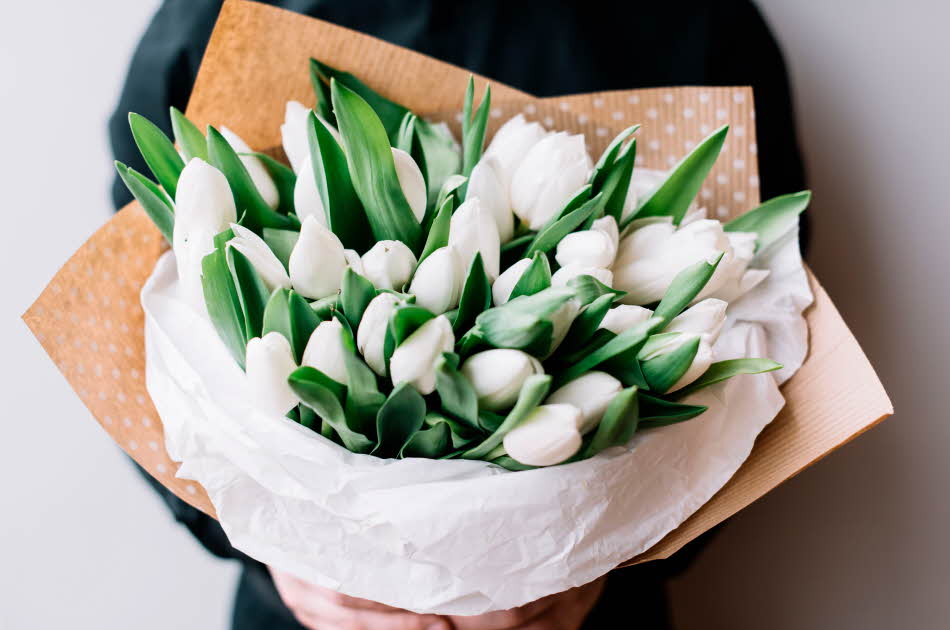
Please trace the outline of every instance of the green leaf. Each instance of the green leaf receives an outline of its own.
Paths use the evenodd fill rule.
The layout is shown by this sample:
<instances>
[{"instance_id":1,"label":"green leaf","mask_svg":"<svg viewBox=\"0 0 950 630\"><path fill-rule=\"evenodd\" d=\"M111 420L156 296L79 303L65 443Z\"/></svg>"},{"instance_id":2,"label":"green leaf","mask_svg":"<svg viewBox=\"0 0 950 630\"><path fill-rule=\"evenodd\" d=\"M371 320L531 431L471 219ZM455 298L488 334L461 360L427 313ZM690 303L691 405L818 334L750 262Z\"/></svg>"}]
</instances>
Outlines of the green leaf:
<instances>
[{"instance_id":1,"label":"green leaf","mask_svg":"<svg viewBox=\"0 0 950 630\"><path fill-rule=\"evenodd\" d=\"M640 361L640 366L645 379L650 386L650 390L661 394L666 392L686 373L697 353L700 342L700 336L694 336L692 339L683 343L671 351Z\"/></svg>"},{"instance_id":2,"label":"green leaf","mask_svg":"<svg viewBox=\"0 0 950 630\"><path fill-rule=\"evenodd\" d=\"M625 129L612 140L594 167L590 180L593 193L599 193L603 187L609 173L615 164L625 141L641 127L638 123Z\"/></svg>"},{"instance_id":3,"label":"green leaf","mask_svg":"<svg viewBox=\"0 0 950 630\"><path fill-rule=\"evenodd\" d=\"M297 369L291 376L300 381L316 384L322 386L332 393L338 402L342 401L346 392L346 386L336 381L324 373L317 369L309 366L304 366Z\"/></svg>"},{"instance_id":4,"label":"green leaf","mask_svg":"<svg viewBox=\"0 0 950 630\"><path fill-rule=\"evenodd\" d=\"M334 82L338 83L358 95L365 101L378 117L385 130L388 140L393 143L397 141L399 129L403 119L409 110L403 106L380 95L350 73L340 71L311 58L311 69L322 82L330 85L329 93L335 115L339 118L339 113L332 86Z\"/></svg>"},{"instance_id":5,"label":"green leaf","mask_svg":"<svg viewBox=\"0 0 950 630\"><path fill-rule=\"evenodd\" d=\"M464 459L482 459L499 445L507 434L527 418L530 414L545 398L551 386L551 377L547 375L532 375L527 379L522 387L517 401L513 409L509 413L502 424L487 438L480 444L462 454Z\"/></svg>"},{"instance_id":6,"label":"green leaf","mask_svg":"<svg viewBox=\"0 0 950 630\"><path fill-rule=\"evenodd\" d=\"M262 232L262 238L275 255L281 262L289 272L289 258L300 236L300 232L293 230L286 230L271 228L264 228Z\"/></svg>"},{"instance_id":7,"label":"green leaf","mask_svg":"<svg viewBox=\"0 0 950 630\"><path fill-rule=\"evenodd\" d=\"M174 214L165 194L152 182L139 173L120 162L115 162L116 169L123 182L168 242L173 243L174 221Z\"/></svg>"},{"instance_id":8,"label":"green leaf","mask_svg":"<svg viewBox=\"0 0 950 630\"><path fill-rule=\"evenodd\" d=\"M325 424L329 425L337 433L346 449L356 453L367 453L373 448L373 444L366 436L351 429L347 423L343 409L337 396L326 386L322 380L314 380L313 376L314 368L300 368L289 376L288 381L292 389L303 402L317 413Z\"/></svg>"},{"instance_id":9,"label":"green leaf","mask_svg":"<svg viewBox=\"0 0 950 630\"><path fill-rule=\"evenodd\" d=\"M640 420L638 427L639 430L669 425L688 420L698 416L705 412L709 407L698 405L690 405L672 402L640 392L638 396Z\"/></svg>"},{"instance_id":10,"label":"green leaf","mask_svg":"<svg viewBox=\"0 0 950 630\"><path fill-rule=\"evenodd\" d=\"M396 305L390 316L384 339L384 352L385 362L387 367L395 349L413 333L425 323L435 317L433 313L419 306L411 304Z\"/></svg>"},{"instance_id":11,"label":"green leaf","mask_svg":"<svg viewBox=\"0 0 950 630\"><path fill-rule=\"evenodd\" d=\"M601 368L622 382L625 387L633 386L634 385L643 390L649 390L650 388L642 371L640 362L638 359L639 348L633 348L625 352L618 354L602 364Z\"/></svg>"},{"instance_id":12,"label":"green leaf","mask_svg":"<svg viewBox=\"0 0 950 630\"><path fill-rule=\"evenodd\" d=\"M539 356L546 355L551 345L553 329L552 323L548 318L574 296L574 291L567 287L553 287L529 296L522 296L509 301L503 305L486 310L476 318L476 326L473 330L479 339L494 347L520 349Z\"/></svg>"},{"instance_id":13,"label":"green leaf","mask_svg":"<svg viewBox=\"0 0 950 630\"><path fill-rule=\"evenodd\" d=\"M609 287L590 275L582 275L571 279L567 286L574 291L575 297L581 306L585 306L606 295L610 295L615 301L626 295L626 292Z\"/></svg>"},{"instance_id":14,"label":"green leaf","mask_svg":"<svg viewBox=\"0 0 950 630\"><path fill-rule=\"evenodd\" d=\"M195 157L207 161L207 143L204 134L180 111L174 107L170 107L170 113L171 123L175 139L184 155L184 163L188 162Z\"/></svg>"},{"instance_id":15,"label":"green leaf","mask_svg":"<svg viewBox=\"0 0 950 630\"><path fill-rule=\"evenodd\" d=\"M639 418L638 413L637 387L633 386L623 390L612 399L605 412L592 439L583 452L581 459L592 457L603 450L611 447L624 445L631 439L637 428Z\"/></svg>"},{"instance_id":16,"label":"green leaf","mask_svg":"<svg viewBox=\"0 0 950 630\"><path fill-rule=\"evenodd\" d=\"M599 194L574 210L568 213L549 226L544 228L536 235L534 240L526 252L524 257L531 257L537 252L546 253L552 249L568 234L574 231L596 212L600 209L604 198Z\"/></svg>"},{"instance_id":17,"label":"green leaf","mask_svg":"<svg viewBox=\"0 0 950 630\"><path fill-rule=\"evenodd\" d=\"M466 183L468 178L457 174L453 174L446 179L440 190L436 205L438 209L451 197L454 201L453 208L458 205L458 191L461 186Z\"/></svg>"},{"instance_id":18,"label":"green leaf","mask_svg":"<svg viewBox=\"0 0 950 630\"><path fill-rule=\"evenodd\" d=\"M431 210L441 207L439 200L445 185L460 169L461 161L458 150L452 138L440 131L438 127L418 118L414 125L415 143L415 149L412 154L416 160L423 172L427 186L427 207Z\"/></svg>"},{"instance_id":19,"label":"green leaf","mask_svg":"<svg viewBox=\"0 0 950 630\"><path fill-rule=\"evenodd\" d=\"M265 309L270 297L268 290L251 262L240 251L228 246L227 251L228 261L234 280L244 319L244 328L247 341L255 337L261 336Z\"/></svg>"},{"instance_id":20,"label":"green leaf","mask_svg":"<svg viewBox=\"0 0 950 630\"><path fill-rule=\"evenodd\" d=\"M347 267L342 278L340 300L343 312L350 325L353 329L357 329L367 306L376 295L375 287L369 280Z\"/></svg>"},{"instance_id":21,"label":"green leaf","mask_svg":"<svg viewBox=\"0 0 950 630\"><path fill-rule=\"evenodd\" d=\"M296 184L296 176L291 168L264 153L243 153L239 156L250 156L258 158L263 164L274 182L278 192L278 205L277 212L286 215L294 211L294 192Z\"/></svg>"},{"instance_id":22,"label":"green leaf","mask_svg":"<svg viewBox=\"0 0 950 630\"><path fill-rule=\"evenodd\" d=\"M806 209L811 199L811 191L805 191L776 197L724 225L724 231L753 232L757 234L757 250L761 250L779 239L797 224L799 215Z\"/></svg>"},{"instance_id":23,"label":"green leaf","mask_svg":"<svg viewBox=\"0 0 950 630\"><path fill-rule=\"evenodd\" d=\"M664 323L662 318L654 317L631 328L616 336L575 363L568 366L559 376L558 384L566 383L579 377L606 361L624 352L638 347L644 343L651 332Z\"/></svg>"},{"instance_id":24,"label":"green leaf","mask_svg":"<svg viewBox=\"0 0 950 630\"><path fill-rule=\"evenodd\" d=\"M216 239L216 249L202 259L202 282L203 292L210 319L218 335L242 369L244 369L247 338L245 332L242 307L228 262L223 238L233 236L229 228Z\"/></svg>"},{"instance_id":25,"label":"green leaf","mask_svg":"<svg viewBox=\"0 0 950 630\"><path fill-rule=\"evenodd\" d=\"M331 319L334 313L340 309L340 298L339 293L319 299L309 304L311 309L321 321L325 321Z\"/></svg>"},{"instance_id":26,"label":"green leaf","mask_svg":"<svg viewBox=\"0 0 950 630\"><path fill-rule=\"evenodd\" d=\"M579 189L560 211L554 214L542 228L539 232L543 232L552 226L564 217L580 208L592 198L592 186L588 184Z\"/></svg>"},{"instance_id":27,"label":"green leaf","mask_svg":"<svg viewBox=\"0 0 950 630\"><path fill-rule=\"evenodd\" d=\"M468 379L459 372L459 356L453 353L444 353L435 363L436 381L436 390L439 395L444 411L474 429L479 429L479 416L477 394Z\"/></svg>"},{"instance_id":28,"label":"green leaf","mask_svg":"<svg viewBox=\"0 0 950 630\"><path fill-rule=\"evenodd\" d=\"M484 267L480 253L476 253L471 263L462 289L458 308L453 323L453 331L457 334L471 326L479 315L491 306L491 284Z\"/></svg>"},{"instance_id":29,"label":"green leaf","mask_svg":"<svg viewBox=\"0 0 950 630\"><path fill-rule=\"evenodd\" d=\"M129 122L133 137L138 148L157 181L171 197L175 197L179 177L184 167L184 162L171 141L157 126L139 114L129 113Z\"/></svg>"},{"instance_id":30,"label":"green leaf","mask_svg":"<svg viewBox=\"0 0 950 630\"><path fill-rule=\"evenodd\" d=\"M491 460L491 463L495 464L513 472L518 471L527 471L536 469L537 467L521 463L506 455L499 457Z\"/></svg>"},{"instance_id":31,"label":"green leaf","mask_svg":"<svg viewBox=\"0 0 950 630\"><path fill-rule=\"evenodd\" d=\"M452 448L459 449L464 447L479 437L480 432L440 413L431 411L426 414L425 421L425 425L431 427L441 423L445 424L450 428L451 436Z\"/></svg>"},{"instance_id":32,"label":"green leaf","mask_svg":"<svg viewBox=\"0 0 950 630\"><path fill-rule=\"evenodd\" d=\"M345 148L346 158L353 186L366 211L368 221L376 240L402 240L412 251L420 251L422 231L401 189L386 132L379 118L365 100L341 84L332 81L331 86L334 108Z\"/></svg>"},{"instance_id":33,"label":"green leaf","mask_svg":"<svg viewBox=\"0 0 950 630\"><path fill-rule=\"evenodd\" d=\"M409 111L404 117L401 123L397 136L397 140L393 144L394 147L411 154L413 150L413 146L415 141L415 124L419 117Z\"/></svg>"},{"instance_id":34,"label":"green leaf","mask_svg":"<svg viewBox=\"0 0 950 630\"><path fill-rule=\"evenodd\" d=\"M697 380L672 394L673 398L680 399L699 390L742 374L757 374L782 369L782 365L769 359L761 358L740 358L713 363Z\"/></svg>"},{"instance_id":35,"label":"green leaf","mask_svg":"<svg viewBox=\"0 0 950 630\"><path fill-rule=\"evenodd\" d=\"M610 169L601 192L605 194L606 200L604 206L605 214L613 216L619 225L622 219L624 205L628 194L636 157L636 139L634 139L624 153Z\"/></svg>"},{"instance_id":36,"label":"green leaf","mask_svg":"<svg viewBox=\"0 0 950 630\"><path fill-rule=\"evenodd\" d=\"M687 208L699 191L705 179L719 155L728 131L728 126L723 126L715 131L700 143L671 170L663 182L651 193L640 200L637 210L621 226L621 230L634 219L656 216L672 216L675 224L679 224L685 215Z\"/></svg>"},{"instance_id":37,"label":"green leaf","mask_svg":"<svg viewBox=\"0 0 950 630\"><path fill-rule=\"evenodd\" d=\"M474 79L470 78L466 99L467 110L463 112L463 122L467 123L463 131L462 148L463 146L462 176L469 177L474 167L480 159L483 150L491 101L491 93L490 86L486 85L484 96L478 109L472 118L471 108L472 104L470 97L474 90ZM467 183L462 185L461 196L464 200L467 188Z\"/></svg>"},{"instance_id":38,"label":"green leaf","mask_svg":"<svg viewBox=\"0 0 950 630\"><path fill-rule=\"evenodd\" d=\"M304 351L311 335L320 322L320 318L314 313L309 304L302 296L288 289L278 288L270 297L263 312L262 336L272 332L279 332L289 341L297 364L302 361Z\"/></svg>"},{"instance_id":39,"label":"green leaf","mask_svg":"<svg viewBox=\"0 0 950 630\"><path fill-rule=\"evenodd\" d=\"M396 457L403 449L418 430L422 427L426 411L425 401L412 385L408 383L402 383L395 387L380 409L377 416L377 447L372 451L374 455L384 458Z\"/></svg>"},{"instance_id":40,"label":"green leaf","mask_svg":"<svg viewBox=\"0 0 950 630\"><path fill-rule=\"evenodd\" d=\"M564 340L557 350L557 357L559 358L585 347L597 331L601 323L614 302L614 295L606 294L598 297L582 310L574 320Z\"/></svg>"},{"instance_id":41,"label":"green leaf","mask_svg":"<svg viewBox=\"0 0 950 630\"><path fill-rule=\"evenodd\" d=\"M210 163L223 173L227 179L233 195L239 217L243 213L241 224L258 233L265 227L276 228L287 228L296 227L296 221L287 216L279 214L270 208L261 196L240 158L227 141L215 128L209 126L207 134L208 154Z\"/></svg>"},{"instance_id":42,"label":"green leaf","mask_svg":"<svg viewBox=\"0 0 950 630\"><path fill-rule=\"evenodd\" d=\"M320 195L328 227L341 241L345 247L365 252L372 246L373 241L367 217L351 179L346 156L333 134L314 114L310 112L307 123L308 137L312 167L317 189Z\"/></svg>"},{"instance_id":43,"label":"green leaf","mask_svg":"<svg viewBox=\"0 0 950 630\"><path fill-rule=\"evenodd\" d=\"M417 431L409 440L399 454L400 457L416 457L436 459L447 452L452 447L451 438L451 430L448 424L443 421L428 428Z\"/></svg>"},{"instance_id":44,"label":"green leaf","mask_svg":"<svg viewBox=\"0 0 950 630\"><path fill-rule=\"evenodd\" d=\"M350 426L367 436L376 436L376 416L387 397L379 391L375 373L368 367L359 354L354 338L353 331L348 322L339 312L334 315L342 326L342 340L345 351L343 357L348 383L345 405L345 411Z\"/></svg>"},{"instance_id":45,"label":"green leaf","mask_svg":"<svg viewBox=\"0 0 950 630\"><path fill-rule=\"evenodd\" d=\"M323 118L332 124L336 120L332 111L332 104L329 83L329 78L323 78L326 76L321 67L328 68L311 58L309 65L311 84L315 94L316 100L315 112Z\"/></svg>"},{"instance_id":46,"label":"green leaf","mask_svg":"<svg viewBox=\"0 0 950 630\"><path fill-rule=\"evenodd\" d=\"M709 281L722 258L723 254L721 252L714 262L700 261L680 271L674 278L654 312L655 316L664 318L668 322L678 315L699 294Z\"/></svg>"},{"instance_id":47,"label":"green leaf","mask_svg":"<svg viewBox=\"0 0 950 630\"><path fill-rule=\"evenodd\" d=\"M513 299L523 295L533 295L551 286L551 273L550 264L546 255L540 252L535 252L533 257L531 263L521 276L513 288L508 300Z\"/></svg>"},{"instance_id":48,"label":"green leaf","mask_svg":"<svg viewBox=\"0 0 950 630\"><path fill-rule=\"evenodd\" d=\"M451 218L453 210L453 200L447 197L436 212L429 228L424 247L422 253L419 258L419 264L435 251L448 245Z\"/></svg>"}]
</instances>

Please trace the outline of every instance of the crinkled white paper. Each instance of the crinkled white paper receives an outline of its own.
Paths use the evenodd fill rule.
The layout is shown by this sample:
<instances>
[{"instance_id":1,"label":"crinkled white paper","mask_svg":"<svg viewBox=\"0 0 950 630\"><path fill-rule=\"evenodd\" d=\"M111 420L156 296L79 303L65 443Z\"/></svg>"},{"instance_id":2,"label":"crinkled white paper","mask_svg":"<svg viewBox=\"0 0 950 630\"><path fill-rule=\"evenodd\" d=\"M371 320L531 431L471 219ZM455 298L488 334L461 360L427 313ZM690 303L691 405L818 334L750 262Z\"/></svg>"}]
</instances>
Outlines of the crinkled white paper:
<instances>
[{"instance_id":1,"label":"crinkled white paper","mask_svg":"<svg viewBox=\"0 0 950 630\"><path fill-rule=\"evenodd\" d=\"M800 367L807 350L807 328L801 313L812 301L794 232L762 253L754 264L773 271L765 282L730 306L728 323L716 346L717 360L742 356L770 357L786 365L782 372L736 378L693 395L690 401L708 405L711 409L694 421L638 433L626 447L612 449L584 462L514 473L483 462L455 460L383 460L350 452L286 418L261 415L250 408L243 375L208 322L178 297L174 258L166 253L141 293L146 316L147 385L163 422L169 455L183 464L178 475L198 481L206 490L233 545L258 560L333 590L419 612L468 615L513 607L593 580L658 542L714 495L745 461L758 434L785 404L776 383L788 378Z\"/></svg>"}]
</instances>

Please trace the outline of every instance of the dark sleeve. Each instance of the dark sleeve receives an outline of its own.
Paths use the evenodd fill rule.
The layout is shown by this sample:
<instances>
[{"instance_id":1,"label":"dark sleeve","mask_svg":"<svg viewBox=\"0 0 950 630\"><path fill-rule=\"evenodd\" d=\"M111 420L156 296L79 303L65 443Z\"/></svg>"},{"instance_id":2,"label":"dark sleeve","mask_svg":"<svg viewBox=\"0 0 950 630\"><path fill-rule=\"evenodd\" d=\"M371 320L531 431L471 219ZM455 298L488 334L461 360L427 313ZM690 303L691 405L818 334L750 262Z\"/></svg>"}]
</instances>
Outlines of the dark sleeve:
<instances>
[{"instance_id":1,"label":"dark sleeve","mask_svg":"<svg viewBox=\"0 0 950 630\"><path fill-rule=\"evenodd\" d=\"M153 18L135 51L119 101L109 123L109 135L115 158L147 174L147 168L135 145L127 123L127 116L130 111L142 114L171 134L168 112L170 105L184 110L197 72L198 66L220 7L220 0L166 0ZM249 558L232 547L218 522L181 500L143 470L138 469L167 505L178 522L187 527L203 546L217 556L251 562ZM113 198L117 210L131 200L131 195L117 178L113 188Z\"/></svg>"},{"instance_id":2,"label":"dark sleeve","mask_svg":"<svg viewBox=\"0 0 950 630\"><path fill-rule=\"evenodd\" d=\"M165 0L153 18L134 53L120 97L108 126L114 158L141 172L148 174L147 168L134 143L128 124L128 112L140 113L171 135L169 108L173 106L185 110L202 56L221 6L221 0ZM117 209L132 201L132 196L116 176L112 191L114 204Z\"/></svg>"}]
</instances>

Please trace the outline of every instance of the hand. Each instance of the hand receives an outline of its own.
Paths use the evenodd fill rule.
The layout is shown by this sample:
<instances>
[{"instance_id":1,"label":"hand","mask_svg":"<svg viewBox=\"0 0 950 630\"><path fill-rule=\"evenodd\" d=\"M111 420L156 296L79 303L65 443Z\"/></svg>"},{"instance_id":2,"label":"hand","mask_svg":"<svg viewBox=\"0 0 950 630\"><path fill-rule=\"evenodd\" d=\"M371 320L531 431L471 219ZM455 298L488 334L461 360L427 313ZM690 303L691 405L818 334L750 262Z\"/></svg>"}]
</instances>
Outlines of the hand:
<instances>
[{"instance_id":1,"label":"hand","mask_svg":"<svg viewBox=\"0 0 950 630\"><path fill-rule=\"evenodd\" d=\"M434 615L421 615L370 601L341 594L331 590L310 584L291 575L270 568L278 593L300 623L310 630L451 630L452 626L445 618Z\"/></svg>"},{"instance_id":2,"label":"hand","mask_svg":"<svg viewBox=\"0 0 950 630\"><path fill-rule=\"evenodd\" d=\"M455 630L578 630L590 611L601 595L606 578L601 578L592 583L557 594L546 597L519 608L473 616L450 616Z\"/></svg>"}]
</instances>

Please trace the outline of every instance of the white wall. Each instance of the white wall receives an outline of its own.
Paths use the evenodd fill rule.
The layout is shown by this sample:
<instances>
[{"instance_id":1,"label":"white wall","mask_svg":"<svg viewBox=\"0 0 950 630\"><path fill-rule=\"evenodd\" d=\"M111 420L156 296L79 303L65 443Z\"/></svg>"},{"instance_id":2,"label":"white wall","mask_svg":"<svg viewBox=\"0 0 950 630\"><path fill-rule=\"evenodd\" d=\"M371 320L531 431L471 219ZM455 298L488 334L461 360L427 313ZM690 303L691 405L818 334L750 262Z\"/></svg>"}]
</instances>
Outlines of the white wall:
<instances>
[{"instance_id":1,"label":"white wall","mask_svg":"<svg viewBox=\"0 0 950 630\"><path fill-rule=\"evenodd\" d=\"M946 269L950 268L947 191L950 39L945 34L950 12L944 2L880 0L766 0L761 3L786 50L795 83L801 135L815 192L812 264L881 373L898 409L896 417L790 482L735 518L673 591L679 628L937 628L950 619L950 502L946 373L950 373L945 328L950 316ZM3 272L0 383L4 413L0 443L0 484L4 497L0 520L0 628L225 628L235 569L208 557L172 520L73 394L18 318L59 266L109 214L110 159L104 126L132 48L157 1L91 0L87 2L21 3L0 21L0 110L5 150L0 152L5 230L0 255Z\"/></svg>"},{"instance_id":2,"label":"white wall","mask_svg":"<svg viewBox=\"0 0 950 630\"><path fill-rule=\"evenodd\" d=\"M6 630L207 628L211 630L226 628L236 569L212 558L178 525L69 388L19 318L62 263L112 212L107 190L111 176L111 157L106 138L106 119L114 105L133 46L159 2L155 0L62 1L5 3L0 16L0 127L4 148L0 155L0 215L4 216L0 250L2 326L0 330L0 401L3 408L0 438L0 559L0 628Z\"/></svg>"},{"instance_id":3,"label":"white wall","mask_svg":"<svg viewBox=\"0 0 950 630\"><path fill-rule=\"evenodd\" d=\"M799 126L813 190L814 237L811 264L874 363L895 404L896 416L793 480L734 518L674 589L674 611L681 630L840 628L844 629L945 628L950 620L950 475L948 401L950 290L950 202L947 195L950 98L950 4L940 0L759 0L785 51L794 83Z\"/></svg>"}]
</instances>

